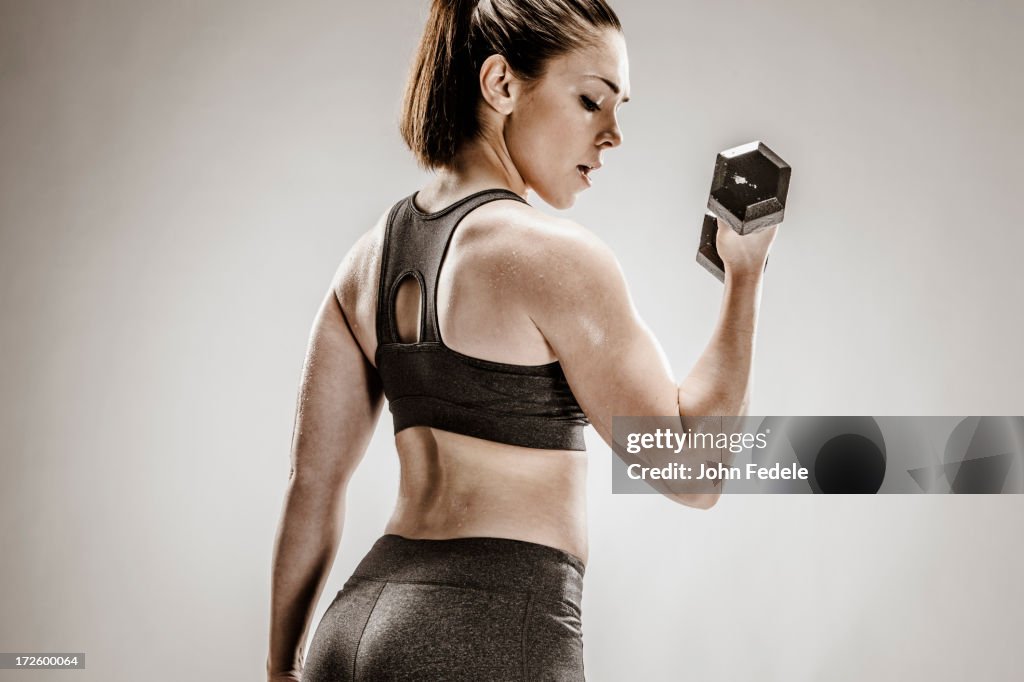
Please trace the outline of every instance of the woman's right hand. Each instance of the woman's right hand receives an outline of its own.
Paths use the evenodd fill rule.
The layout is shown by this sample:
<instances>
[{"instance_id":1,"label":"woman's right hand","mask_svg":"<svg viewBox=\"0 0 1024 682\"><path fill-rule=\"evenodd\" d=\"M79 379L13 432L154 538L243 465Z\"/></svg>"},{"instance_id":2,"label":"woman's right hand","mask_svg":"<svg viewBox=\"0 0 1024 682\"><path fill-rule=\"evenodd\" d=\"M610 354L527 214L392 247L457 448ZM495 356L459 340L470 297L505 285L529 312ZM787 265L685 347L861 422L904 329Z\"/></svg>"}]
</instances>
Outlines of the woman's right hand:
<instances>
[{"instance_id":1,"label":"woman's right hand","mask_svg":"<svg viewBox=\"0 0 1024 682\"><path fill-rule=\"evenodd\" d=\"M716 244L719 255L726 267L726 271L741 275L759 275L763 272L769 251L778 230L778 225L745 235L741 235L735 232L726 222L719 218Z\"/></svg>"}]
</instances>

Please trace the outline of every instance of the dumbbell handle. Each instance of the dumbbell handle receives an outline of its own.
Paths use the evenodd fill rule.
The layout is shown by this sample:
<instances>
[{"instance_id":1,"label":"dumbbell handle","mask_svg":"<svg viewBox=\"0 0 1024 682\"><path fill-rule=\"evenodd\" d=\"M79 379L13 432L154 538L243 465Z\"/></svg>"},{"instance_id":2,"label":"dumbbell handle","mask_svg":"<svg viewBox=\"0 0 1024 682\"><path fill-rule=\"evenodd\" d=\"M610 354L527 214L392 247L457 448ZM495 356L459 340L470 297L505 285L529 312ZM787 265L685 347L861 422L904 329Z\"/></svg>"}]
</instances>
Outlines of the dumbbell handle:
<instances>
[{"instance_id":1,"label":"dumbbell handle","mask_svg":"<svg viewBox=\"0 0 1024 682\"><path fill-rule=\"evenodd\" d=\"M697 257L697 261L706 269L718 279L724 283L724 276L725 266L717 250L717 240L718 226L717 217L708 210L705 214ZM767 266L768 255L766 256L765 270Z\"/></svg>"}]
</instances>

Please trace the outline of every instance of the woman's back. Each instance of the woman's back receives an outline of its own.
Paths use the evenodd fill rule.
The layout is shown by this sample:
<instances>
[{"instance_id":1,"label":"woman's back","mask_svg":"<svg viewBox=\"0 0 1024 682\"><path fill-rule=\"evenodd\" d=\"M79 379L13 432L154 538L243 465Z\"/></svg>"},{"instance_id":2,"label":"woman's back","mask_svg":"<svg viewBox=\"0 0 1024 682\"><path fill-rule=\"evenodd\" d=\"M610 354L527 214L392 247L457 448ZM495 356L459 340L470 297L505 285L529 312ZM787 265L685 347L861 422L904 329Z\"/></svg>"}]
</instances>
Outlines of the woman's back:
<instances>
[{"instance_id":1,"label":"woman's back","mask_svg":"<svg viewBox=\"0 0 1024 682\"><path fill-rule=\"evenodd\" d=\"M473 437L430 426L410 426L395 434L401 466L401 479L395 511L384 532L412 538L503 537L550 545L586 560L585 451L527 447ZM491 201L471 210L458 222L440 266L437 281L437 321L441 345L465 356L521 367L537 367L558 361L548 343L530 318L528 300L523 293L539 282L557 291L559 274L540 271L532 254L546 239L570 240L580 227L548 217L513 198L492 197ZM336 292L346 317L367 361L374 366L380 358L378 332L379 287L387 224L387 214L355 246L338 273ZM415 277L401 278L392 313L398 341L407 345L421 341L421 291ZM432 214L458 203L463 197L431 197L429 191L417 194L416 210ZM391 244L390 252L416 245ZM440 383L451 377L438 376Z\"/></svg>"}]
</instances>

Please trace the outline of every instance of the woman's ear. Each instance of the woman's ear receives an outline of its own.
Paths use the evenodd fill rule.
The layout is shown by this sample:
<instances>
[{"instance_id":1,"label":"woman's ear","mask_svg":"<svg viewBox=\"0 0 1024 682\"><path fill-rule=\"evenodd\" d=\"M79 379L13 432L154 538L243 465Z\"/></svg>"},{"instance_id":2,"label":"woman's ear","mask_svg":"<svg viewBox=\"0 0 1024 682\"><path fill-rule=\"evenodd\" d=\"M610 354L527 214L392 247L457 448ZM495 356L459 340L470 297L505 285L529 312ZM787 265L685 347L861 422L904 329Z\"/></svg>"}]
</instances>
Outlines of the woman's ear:
<instances>
[{"instance_id":1,"label":"woman's ear","mask_svg":"<svg viewBox=\"0 0 1024 682\"><path fill-rule=\"evenodd\" d=\"M480 70L480 84L482 96L487 105L500 114L505 115L511 114L514 108L516 96L518 92L518 83L506 59L502 55L495 54L488 57L484 62Z\"/></svg>"}]
</instances>

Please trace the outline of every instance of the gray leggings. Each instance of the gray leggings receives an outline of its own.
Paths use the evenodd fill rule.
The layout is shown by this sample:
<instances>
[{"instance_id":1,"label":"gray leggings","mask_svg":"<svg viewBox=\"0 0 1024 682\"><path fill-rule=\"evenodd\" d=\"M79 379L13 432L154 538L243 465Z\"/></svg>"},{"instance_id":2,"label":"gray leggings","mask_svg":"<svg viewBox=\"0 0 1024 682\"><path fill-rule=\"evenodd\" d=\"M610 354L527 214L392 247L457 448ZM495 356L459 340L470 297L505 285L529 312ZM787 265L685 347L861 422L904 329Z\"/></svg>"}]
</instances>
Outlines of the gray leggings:
<instances>
[{"instance_id":1,"label":"gray leggings","mask_svg":"<svg viewBox=\"0 0 1024 682\"><path fill-rule=\"evenodd\" d=\"M530 542L486 537L433 540L411 539L389 534L378 539L325 613L311 640L302 678L304 682L400 680L496 682L513 681L584 681L581 606L584 565L579 558L555 548Z\"/></svg>"}]
</instances>

